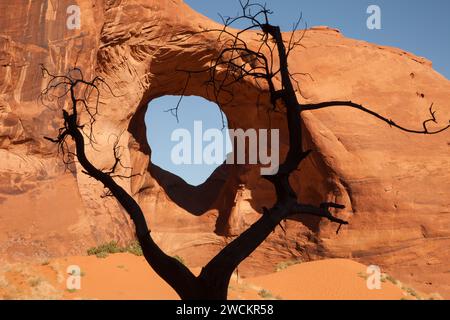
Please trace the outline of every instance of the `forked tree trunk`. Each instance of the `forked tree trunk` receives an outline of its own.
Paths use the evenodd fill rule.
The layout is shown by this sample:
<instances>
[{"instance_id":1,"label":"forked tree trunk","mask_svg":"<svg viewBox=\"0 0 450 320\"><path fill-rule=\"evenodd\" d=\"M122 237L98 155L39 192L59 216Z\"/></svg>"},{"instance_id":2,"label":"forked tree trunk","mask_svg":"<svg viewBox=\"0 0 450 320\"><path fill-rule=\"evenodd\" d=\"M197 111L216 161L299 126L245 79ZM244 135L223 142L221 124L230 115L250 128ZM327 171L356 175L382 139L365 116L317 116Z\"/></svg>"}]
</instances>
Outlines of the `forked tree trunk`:
<instances>
[{"instance_id":1,"label":"forked tree trunk","mask_svg":"<svg viewBox=\"0 0 450 320\"><path fill-rule=\"evenodd\" d=\"M310 150L303 150L301 113L306 110L313 110L336 106L352 107L372 115L390 125L406 132L424 134L435 134L450 128L450 124L442 130L429 131L427 126L428 122L436 122L435 113L430 107L431 118L423 122L423 130L411 130L400 126L391 120L350 101L333 101L315 104L302 105L298 102L288 67L288 55L292 47L286 49L280 28L267 23L257 24L266 37L264 41L269 48L269 38L275 42L276 54L279 60L279 73L281 77L281 88L277 91L273 82L275 75L267 66L267 58L259 51L252 51L246 44L242 45L238 36L232 35L236 40L233 45L241 44L242 46L234 49L247 57L254 55L258 61L265 61L267 74L253 73L237 66L234 58L226 61L231 69L243 72L235 81L241 80L245 76L252 76L266 80L269 88L270 100L275 109L280 100L285 109L289 138L289 150L276 175L263 177L273 184L277 201L271 209L264 208L262 216L250 227L218 253L202 270L197 278L190 270L176 259L164 253L152 238L142 210L134 198L115 182L113 176L114 170L107 172L98 169L86 158L83 125L79 124L78 107L85 109L91 118L91 126L95 121L95 115L90 113L87 101L76 97L77 86L82 85L98 91L97 83L103 81L97 77L90 81L84 80L81 70L77 69L82 78L73 78L70 73L66 76L53 76L43 67L44 72L52 78L42 94L51 96L51 91L61 85L70 86L71 112L63 110L64 124L57 139L45 138L58 144L63 152L71 153L66 143L67 136L75 141L76 156L85 173L103 184L129 215L135 226L136 236L141 246L145 259L158 275L172 287L183 300L227 300L228 287L232 275L240 263L256 249L284 219L296 214L307 214L325 218L340 225L348 223L333 216L329 208L341 209L345 207L334 203L324 203L319 207L298 203L297 195L289 181L291 174L298 169L302 161L310 154ZM245 17L255 24L255 18L261 14L267 18L269 11L260 5L261 11L255 15ZM255 5L243 4L244 15L250 13L250 8ZM222 50L222 54L232 51L233 47ZM121 161L115 153L116 166ZM216 81L215 74L211 80ZM274 52L270 54L275 57Z\"/></svg>"}]
</instances>

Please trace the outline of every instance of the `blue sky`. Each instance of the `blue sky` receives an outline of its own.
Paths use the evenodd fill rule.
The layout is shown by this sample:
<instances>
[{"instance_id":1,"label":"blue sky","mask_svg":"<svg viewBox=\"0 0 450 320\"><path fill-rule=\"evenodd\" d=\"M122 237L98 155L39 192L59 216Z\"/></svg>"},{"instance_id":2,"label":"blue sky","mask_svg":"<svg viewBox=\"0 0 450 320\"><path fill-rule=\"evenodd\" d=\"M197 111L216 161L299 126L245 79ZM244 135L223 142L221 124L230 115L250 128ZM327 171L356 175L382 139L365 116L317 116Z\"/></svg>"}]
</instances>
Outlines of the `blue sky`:
<instances>
[{"instance_id":1,"label":"blue sky","mask_svg":"<svg viewBox=\"0 0 450 320\"><path fill-rule=\"evenodd\" d=\"M152 162L162 168L179 176L192 185L198 185L204 182L217 167L217 165L196 164L180 165L174 164L171 157L172 150L179 142L170 140L174 130L181 128L186 129L191 133L191 138L194 139L194 121L202 121L202 129L203 133L208 129L216 128L221 130L226 138L226 128L223 128L221 113L220 109L216 104L199 97L184 97L180 106L178 114L179 121L169 112L165 112L169 109L177 105L180 97L174 96L164 96L150 102L146 115L147 135L149 144L152 150ZM226 139L224 143L223 155L225 156ZM193 161L193 141L191 151ZM206 141L203 146L209 145ZM226 119L224 114L225 126L226 124Z\"/></svg>"},{"instance_id":2,"label":"blue sky","mask_svg":"<svg viewBox=\"0 0 450 320\"><path fill-rule=\"evenodd\" d=\"M346 37L364 40L383 45L398 47L433 61L434 68L450 80L450 0L378 0L340 0L266 0L262 2L274 11L271 22L276 25L280 25L282 29L288 31L301 13L308 26L325 25L340 29ZM222 128L220 112L217 106L203 99L192 97L184 100L181 106L178 124L174 117L164 111L176 105L178 99L174 97L162 97L151 102L146 118L148 138L152 151L152 162L161 167L178 175L191 184L197 185L205 181L215 168L215 165L174 165L171 160L171 150L177 143L170 140L172 131L177 128L185 128L192 131L194 120L202 120L204 129L213 128ZM239 5L237 0L184 0L190 7L214 20L221 22L218 13L234 16L238 11ZM369 5L378 5L381 10L381 30L369 30L365 24L369 15L366 11Z\"/></svg>"}]
</instances>

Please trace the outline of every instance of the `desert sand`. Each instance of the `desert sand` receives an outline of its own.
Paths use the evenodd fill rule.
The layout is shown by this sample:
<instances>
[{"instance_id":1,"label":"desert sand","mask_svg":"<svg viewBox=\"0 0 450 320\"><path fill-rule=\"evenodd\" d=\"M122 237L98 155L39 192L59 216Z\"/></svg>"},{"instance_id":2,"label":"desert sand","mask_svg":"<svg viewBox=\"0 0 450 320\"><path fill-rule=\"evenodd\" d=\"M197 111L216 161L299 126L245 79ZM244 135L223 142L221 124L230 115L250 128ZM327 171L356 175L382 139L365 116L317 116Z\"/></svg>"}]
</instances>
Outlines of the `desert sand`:
<instances>
[{"instance_id":1,"label":"desert sand","mask_svg":"<svg viewBox=\"0 0 450 320\"><path fill-rule=\"evenodd\" d=\"M67 9L74 1L0 1L0 261L20 263L83 255L87 248L113 240L124 243L134 239L133 225L114 199L102 198L103 186L83 174L79 166L73 166L71 174L63 164L54 145L42 137L55 137L61 124L61 110L46 108L37 99L47 80L41 76L41 62L54 74L63 74L75 66L82 68L86 78L101 76L115 93L102 92L100 116L95 125L96 146L86 151L99 168L110 168L114 162L111 135L119 135L123 166L133 168L133 178L120 181L141 205L158 244L169 254L186 256L191 266L201 266L230 241L237 228L230 226L230 214L239 184L245 184L251 199L240 213L240 232L260 217L261 207L272 207L273 187L261 178L257 166L234 166L220 169L202 186L195 188L152 165L144 119L148 104L153 98L183 93L187 74L178 70L202 70L220 52L222 44L217 41L217 34L201 32L221 26L189 8L182 0L77 1L83 14L82 29L66 29ZM305 147L315 150L292 180L301 199L315 205L331 200L347 206L338 216L351 222L336 235L336 226L315 216L287 221L283 230L279 227L240 267L240 275L249 278L270 274L278 263L294 257L307 261L339 257L377 265L390 274L424 292L437 292L450 296L450 169L448 132L430 137L412 135L397 131L359 111L334 108L303 114ZM300 47L292 53L289 66L302 85L298 97L303 104L333 100L353 100L407 127L420 130L433 102L440 127L449 120L450 82L433 69L431 61L400 49L382 46L348 38L338 30L327 27L311 27L305 34ZM288 137L284 118L280 115L267 116L270 105L268 98L251 80L237 84L234 102L222 106L231 128L280 128L280 152L286 152ZM204 86L207 74L196 74L190 81L186 94L209 98L213 95ZM255 46L254 37L249 35L249 46Z\"/></svg>"},{"instance_id":2,"label":"desert sand","mask_svg":"<svg viewBox=\"0 0 450 320\"><path fill-rule=\"evenodd\" d=\"M78 256L56 259L35 264L17 264L1 267L0 272L0 299L101 299L126 300L130 299L147 300L170 300L179 299L175 291L164 282L147 264L143 257L127 253L117 253L101 258L94 256ZM365 282L366 266L350 260L333 259L313 262L309 262L288 266L282 270L263 276L243 279L234 274L229 289L229 299L238 300L278 299L289 300L393 300L438 297L434 296L420 295L402 284L393 284L391 280L383 279L380 290L369 290ZM66 281L69 276L66 269L72 265L78 265L81 270L81 290L67 290ZM200 268L193 268L194 272L198 273Z\"/></svg>"}]
</instances>

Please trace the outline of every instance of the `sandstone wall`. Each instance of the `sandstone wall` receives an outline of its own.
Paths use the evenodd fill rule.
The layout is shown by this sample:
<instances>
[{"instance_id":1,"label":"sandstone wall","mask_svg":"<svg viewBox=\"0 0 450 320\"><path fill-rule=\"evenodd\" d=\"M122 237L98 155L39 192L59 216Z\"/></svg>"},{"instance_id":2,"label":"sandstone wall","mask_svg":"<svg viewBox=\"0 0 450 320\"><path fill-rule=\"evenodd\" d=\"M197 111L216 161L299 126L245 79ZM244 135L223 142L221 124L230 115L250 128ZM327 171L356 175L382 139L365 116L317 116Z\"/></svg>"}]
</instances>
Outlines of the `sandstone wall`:
<instances>
[{"instance_id":1,"label":"sandstone wall","mask_svg":"<svg viewBox=\"0 0 450 320\"><path fill-rule=\"evenodd\" d=\"M101 199L103 188L81 173L77 166L73 173L66 170L52 145L43 139L44 135L55 135L60 125L60 113L39 104L38 97L45 84L40 72L41 63L54 73L64 73L69 67L80 66L87 77L99 75L112 87L114 95L104 92L95 129L99 145L88 153L99 167L107 167L112 161L112 136L121 134L122 158L140 175L121 183L138 199L159 242L169 252L183 256L191 265L201 265L231 239L227 234L229 217L239 184L244 184L251 193L250 207L242 212L244 225L257 220L259 208L273 204L271 185L259 179L259 168L243 166L220 167L202 187L194 188L150 163L151 151L147 143L144 117L148 102L163 95L181 93L187 81L184 69L201 70L218 52L220 46L214 33L197 32L221 27L193 11L179 0L76 1L81 8L81 29L69 30L66 25L68 1L34 1L7 1L0 5L0 259L23 260L84 253L89 246L114 239L124 242L132 238L132 228L126 216L113 199ZM243 275L271 272L276 263L296 256L306 260L328 257L350 257L367 264L377 264L398 278L425 291L437 291L444 295L450 293L449 261L450 257L450 188L449 133L426 137L400 132L358 111L339 108L304 113L305 143L315 151L293 179L304 202L318 203L331 200L347 204L347 210L341 214L351 222L336 235L335 226L315 218L285 222L286 234L279 228L240 268ZM431 62L400 50L345 38L339 31L323 26L308 30L300 48L293 53L290 62L291 71L310 75L299 75L301 101L351 100L360 103L406 126L419 129L433 102L439 119L450 119L450 82L432 69ZM232 103L220 102L232 128L280 128L282 151L286 151L287 136L283 116L274 114L269 117L267 97L249 80L238 85ZM187 94L212 98L204 84L206 74L198 74L190 80ZM249 44L255 41L254 36L248 35Z\"/></svg>"}]
</instances>

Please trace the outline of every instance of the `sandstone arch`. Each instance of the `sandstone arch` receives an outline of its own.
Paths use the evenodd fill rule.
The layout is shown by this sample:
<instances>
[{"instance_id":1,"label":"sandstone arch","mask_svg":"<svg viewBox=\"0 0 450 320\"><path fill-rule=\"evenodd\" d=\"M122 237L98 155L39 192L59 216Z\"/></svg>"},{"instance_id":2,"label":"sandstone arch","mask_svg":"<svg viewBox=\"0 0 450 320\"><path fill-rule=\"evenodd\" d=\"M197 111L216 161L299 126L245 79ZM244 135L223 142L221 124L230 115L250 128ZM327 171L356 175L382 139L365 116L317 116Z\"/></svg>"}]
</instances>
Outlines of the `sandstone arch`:
<instances>
[{"instance_id":1,"label":"sandstone arch","mask_svg":"<svg viewBox=\"0 0 450 320\"><path fill-rule=\"evenodd\" d=\"M0 90L3 99L10 107L12 114L21 120L26 138L7 137L13 142L1 150L1 177L4 187L1 206L10 212L3 219L11 222L16 215L30 216L28 212L11 212L14 187L23 195L33 189L40 195L39 188L49 181L56 181L79 191L78 207L69 223L62 221L63 229L49 233L45 226L46 220L32 216L37 226L35 230L20 226L3 223L0 254L18 259L79 252L90 243L101 242L112 237L125 240L132 235L125 218L115 204L98 199L99 189L81 175L70 177L55 169L53 150L40 138L54 130L42 124L54 115L38 105L35 99L41 87L38 65L42 62L61 72L75 63L84 66L92 74L101 74L118 92L119 97L109 97L102 102L108 107L98 128L100 135L126 129L130 134L123 137L123 144L128 146L130 163L139 171L146 171L149 164L140 118L148 101L163 94L178 94L182 89L186 79L173 72L177 61L201 66L215 51L213 38L186 44L180 43L179 37L212 26L212 22L192 11L180 1L113 1L95 5L80 3L86 22L80 31L64 30L64 1L54 8L50 1L36 1L30 10L22 10L19 19L41 26L22 35L11 22L12 16L1 21L5 26L0 36L2 59ZM450 291L447 270L449 235L449 183L448 136L413 137L378 126L376 122L356 112L335 110L310 114L304 118L309 135L308 142L318 150L304 171L314 179L300 192L303 196L314 200L320 197L339 197L355 211L350 226L342 231L337 242L327 223L312 221L309 228L289 221L286 234L274 234L251 259L243 269L271 270L270 259L267 263L260 257L269 251L277 261L294 253L308 258L325 257L351 257L366 262L377 263L404 281L413 283L418 289L438 291L446 295ZM305 39L306 50L295 53L293 68L298 71L311 73L316 81L305 81L304 94L312 101L342 98L356 100L394 118L404 119L412 126L425 117L430 102L434 102L443 119L448 118L449 81L431 69L431 62L399 50L347 39L335 30L321 27L311 29ZM192 230L179 230L168 221L159 220L158 198L167 201L163 191L151 175L146 174L144 179L134 179L128 187L152 215L149 220L161 233L161 242L175 250L190 250L179 243L203 244L206 252L212 252L222 245L223 240L213 234L217 213L212 212L197 219ZM264 113L251 108L248 119L241 119L232 107L224 110L233 126L245 127L265 124ZM252 189L260 191L260 195L254 195L254 208L258 207L267 194L265 182L256 182L254 171L245 171L242 177ZM244 97L235 104L242 108L255 96L250 84L246 84ZM199 79L192 82L188 93L207 97ZM12 179L16 172L28 172L28 179ZM180 216L187 217L182 210L167 202ZM302 253L294 250L297 241L305 248ZM7 125L2 121L0 133L2 137ZM14 241L8 236L13 230L18 236ZM55 199L59 196L58 190L52 190ZM415 92L424 92L424 97L418 97ZM42 214L50 215L51 210L47 208ZM352 118L352 126L348 126L348 117ZM10 12L10 8L2 8L2 12Z\"/></svg>"}]
</instances>

